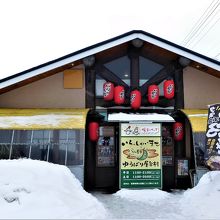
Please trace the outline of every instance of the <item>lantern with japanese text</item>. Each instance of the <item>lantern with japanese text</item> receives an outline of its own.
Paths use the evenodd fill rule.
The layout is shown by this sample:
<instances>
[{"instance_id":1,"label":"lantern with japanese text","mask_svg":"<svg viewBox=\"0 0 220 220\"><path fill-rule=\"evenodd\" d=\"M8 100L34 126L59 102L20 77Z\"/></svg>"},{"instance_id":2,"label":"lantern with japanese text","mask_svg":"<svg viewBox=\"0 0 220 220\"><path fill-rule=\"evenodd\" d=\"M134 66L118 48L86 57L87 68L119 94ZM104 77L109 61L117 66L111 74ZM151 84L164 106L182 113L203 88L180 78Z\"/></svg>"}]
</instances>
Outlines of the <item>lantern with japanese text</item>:
<instances>
[{"instance_id":1,"label":"lantern with japanese text","mask_svg":"<svg viewBox=\"0 0 220 220\"><path fill-rule=\"evenodd\" d=\"M175 122L173 125L173 136L175 141L181 141L183 140L184 132L183 124L180 122Z\"/></svg>"},{"instance_id":2,"label":"lantern with japanese text","mask_svg":"<svg viewBox=\"0 0 220 220\"><path fill-rule=\"evenodd\" d=\"M170 99L174 98L174 89L175 91L174 81L170 79L171 80L165 80L163 85L164 93L164 97L168 99Z\"/></svg>"},{"instance_id":3,"label":"lantern with japanese text","mask_svg":"<svg viewBox=\"0 0 220 220\"><path fill-rule=\"evenodd\" d=\"M148 102L152 104L157 104L159 100L159 87L156 85L150 85L148 88Z\"/></svg>"},{"instance_id":4,"label":"lantern with japanese text","mask_svg":"<svg viewBox=\"0 0 220 220\"><path fill-rule=\"evenodd\" d=\"M110 82L105 82L103 85L103 97L105 101L109 101L113 100L114 94L114 84Z\"/></svg>"},{"instance_id":5,"label":"lantern with japanese text","mask_svg":"<svg viewBox=\"0 0 220 220\"><path fill-rule=\"evenodd\" d=\"M99 137L99 126L98 122L90 122L89 125L88 130L89 128L89 139L92 141L98 141Z\"/></svg>"},{"instance_id":6,"label":"lantern with japanese text","mask_svg":"<svg viewBox=\"0 0 220 220\"><path fill-rule=\"evenodd\" d=\"M114 89L114 100L115 104L119 105L124 103L125 99L125 90L123 86L116 86Z\"/></svg>"},{"instance_id":7,"label":"lantern with japanese text","mask_svg":"<svg viewBox=\"0 0 220 220\"><path fill-rule=\"evenodd\" d=\"M130 99L131 108L135 110L139 109L141 105L141 92L137 90L134 90L131 92Z\"/></svg>"}]
</instances>

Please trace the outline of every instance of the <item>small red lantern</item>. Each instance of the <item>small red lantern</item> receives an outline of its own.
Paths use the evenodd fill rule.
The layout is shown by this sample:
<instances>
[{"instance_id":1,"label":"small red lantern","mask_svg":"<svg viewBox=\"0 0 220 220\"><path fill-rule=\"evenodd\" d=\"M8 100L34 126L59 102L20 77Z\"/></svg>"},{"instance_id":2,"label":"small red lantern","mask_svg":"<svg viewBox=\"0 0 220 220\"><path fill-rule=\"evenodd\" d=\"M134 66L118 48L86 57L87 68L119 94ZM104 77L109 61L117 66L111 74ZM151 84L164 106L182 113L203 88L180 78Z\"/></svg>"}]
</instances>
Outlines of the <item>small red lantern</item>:
<instances>
[{"instance_id":1,"label":"small red lantern","mask_svg":"<svg viewBox=\"0 0 220 220\"><path fill-rule=\"evenodd\" d=\"M105 82L103 85L103 96L105 101L109 101L113 100L114 94L114 84L110 82Z\"/></svg>"},{"instance_id":2,"label":"small red lantern","mask_svg":"<svg viewBox=\"0 0 220 220\"><path fill-rule=\"evenodd\" d=\"M175 122L173 125L173 134L174 140L178 141L182 141L183 140L184 132L183 124L180 122Z\"/></svg>"},{"instance_id":3,"label":"small red lantern","mask_svg":"<svg viewBox=\"0 0 220 220\"><path fill-rule=\"evenodd\" d=\"M148 99L149 103L153 104L157 104L159 100L159 87L156 85L150 85L148 88Z\"/></svg>"},{"instance_id":4,"label":"small red lantern","mask_svg":"<svg viewBox=\"0 0 220 220\"><path fill-rule=\"evenodd\" d=\"M139 109L141 105L141 95L140 91L136 90L135 90L131 92L130 100L131 106L134 110Z\"/></svg>"},{"instance_id":5,"label":"small red lantern","mask_svg":"<svg viewBox=\"0 0 220 220\"><path fill-rule=\"evenodd\" d=\"M124 103L125 99L125 90L123 86L116 86L114 89L114 100L115 104L119 105Z\"/></svg>"},{"instance_id":6,"label":"small red lantern","mask_svg":"<svg viewBox=\"0 0 220 220\"><path fill-rule=\"evenodd\" d=\"M174 98L174 93L175 89L174 82L173 80L168 80L164 81L163 90L164 88L164 97L168 99L170 99Z\"/></svg>"},{"instance_id":7,"label":"small red lantern","mask_svg":"<svg viewBox=\"0 0 220 220\"><path fill-rule=\"evenodd\" d=\"M99 137L99 124L96 122L90 122L89 125L89 139L92 141L98 141Z\"/></svg>"}]
</instances>

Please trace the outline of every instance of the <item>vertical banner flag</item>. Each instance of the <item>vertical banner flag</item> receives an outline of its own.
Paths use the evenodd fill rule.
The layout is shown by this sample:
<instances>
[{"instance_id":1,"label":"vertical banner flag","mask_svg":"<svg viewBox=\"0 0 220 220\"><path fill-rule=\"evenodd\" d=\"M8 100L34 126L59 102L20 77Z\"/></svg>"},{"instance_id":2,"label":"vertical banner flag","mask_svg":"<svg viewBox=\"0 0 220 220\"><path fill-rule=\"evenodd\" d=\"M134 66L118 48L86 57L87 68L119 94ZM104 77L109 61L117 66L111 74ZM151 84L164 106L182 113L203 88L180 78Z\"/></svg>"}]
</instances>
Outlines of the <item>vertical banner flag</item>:
<instances>
[{"instance_id":1,"label":"vertical banner flag","mask_svg":"<svg viewBox=\"0 0 220 220\"><path fill-rule=\"evenodd\" d=\"M206 150L205 159L206 163L212 171L213 170L220 170L220 104L209 105L208 117L206 135Z\"/></svg>"},{"instance_id":2,"label":"vertical banner flag","mask_svg":"<svg viewBox=\"0 0 220 220\"><path fill-rule=\"evenodd\" d=\"M120 145L120 188L161 188L162 186L161 155L161 124L137 124L121 123L120 132L121 130Z\"/></svg>"}]
</instances>

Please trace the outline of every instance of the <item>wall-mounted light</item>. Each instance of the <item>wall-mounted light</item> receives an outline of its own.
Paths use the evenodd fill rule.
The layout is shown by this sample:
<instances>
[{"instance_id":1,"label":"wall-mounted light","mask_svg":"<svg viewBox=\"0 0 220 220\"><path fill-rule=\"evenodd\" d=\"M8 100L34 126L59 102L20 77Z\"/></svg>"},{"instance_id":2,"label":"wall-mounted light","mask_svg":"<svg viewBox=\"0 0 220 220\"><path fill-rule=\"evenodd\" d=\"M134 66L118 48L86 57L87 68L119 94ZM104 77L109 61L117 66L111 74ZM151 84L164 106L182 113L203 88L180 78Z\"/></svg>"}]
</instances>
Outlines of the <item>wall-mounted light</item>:
<instances>
[{"instance_id":1,"label":"wall-mounted light","mask_svg":"<svg viewBox=\"0 0 220 220\"><path fill-rule=\"evenodd\" d=\"M143 44L143 40L142 40L138 38L137 38L133 40L132 41L132 45L137 48L143 47L142 46Z\"/></svg>"},{"instance_id":2,"label":"wall-mounted light","mask_svg":"<svg viewBox=\"0 0 220 220\"><path fill-rule=\"evenodd\" d=\"M95 62L95 57L93 56L87 56L89 57L85 57L83 60L84 65L87 67L91 67Z\"/></svg>"},{"instance_id":3,"label":"wall-mounted light","mask_svg":"<svg viewBox=\"0 0 220 220\"><path fill-rule=\"evenodd\" d=\"M188 66L190 64L191 60L185 57L180 57L179 60L180 65L184 67Z\"/></svg>"}]
</instances>

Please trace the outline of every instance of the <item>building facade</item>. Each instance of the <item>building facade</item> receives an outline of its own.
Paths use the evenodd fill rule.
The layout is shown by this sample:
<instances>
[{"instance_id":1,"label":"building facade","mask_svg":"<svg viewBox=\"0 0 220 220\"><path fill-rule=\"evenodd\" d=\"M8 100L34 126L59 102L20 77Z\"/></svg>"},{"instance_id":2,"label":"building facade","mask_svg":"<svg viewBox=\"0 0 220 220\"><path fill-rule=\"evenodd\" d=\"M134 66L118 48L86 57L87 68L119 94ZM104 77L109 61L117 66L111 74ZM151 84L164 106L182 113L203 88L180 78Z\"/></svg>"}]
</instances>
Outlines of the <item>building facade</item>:
<instances>
[{"instance_id":1,"label":"building facade","mask_svg":"<svg viewBox=\"0 0 220 220\"><path fill-rule=\"evenodd\" d=\"M80 180L86 190L103 189L116 190L127 184L137 184L140 189L143 182L151 183L144 173L154 168L147 167L145 171L140 168L144 162L146 167L157 163L160 174L161 188L168 190L174 188L185 188L193 186L193 175L199 167L204 167L203 161L204 155L204 132L206 128L207 114L207 105L219 102L220 82L219 76L220 66L219 62L142 31L132 31L127 33L25 71L1 80L0 81L0 159L8 159L27 158L38 159L68 166L71 170ZM151 135L149 140L147 133L135 138L123 133L124 125L133 126L138 129L159 129L158 138ZM150 147L131 148L122 150L124 142L129 146L129 141L143 144L145 140L154 141L155 145L160 142L160 152ZM132 158L138 165L137 169L130 167L133 173L143 172L135 179L140 179L140 185L134 180L127 182L125 172L132 173L122 169L123 165L132 166ZM99 134L96 141L91 139L91 135L96 135L89 126L92 122L96 123ZM183 131L179 140L175 138L174 127L179 122ZM174 89L173 96L169 96L164 88L166 83ZM135 91L135 97L139 96L135 106L131 105L131 95ZM150 99L151 92L155 92L155 87L158 92L156 102ZM150 157L158 156L158 161L144 158L144 152ZM123 91L123 102L119 101L121 92L116 89ZM103 96L109 96L109 89L113 97L107 98ZM158 125L159 127L152 128L150 124Z\"/></svg>"}]
</instances>

